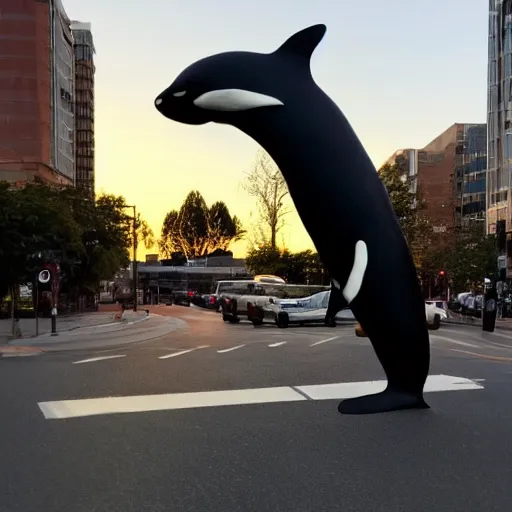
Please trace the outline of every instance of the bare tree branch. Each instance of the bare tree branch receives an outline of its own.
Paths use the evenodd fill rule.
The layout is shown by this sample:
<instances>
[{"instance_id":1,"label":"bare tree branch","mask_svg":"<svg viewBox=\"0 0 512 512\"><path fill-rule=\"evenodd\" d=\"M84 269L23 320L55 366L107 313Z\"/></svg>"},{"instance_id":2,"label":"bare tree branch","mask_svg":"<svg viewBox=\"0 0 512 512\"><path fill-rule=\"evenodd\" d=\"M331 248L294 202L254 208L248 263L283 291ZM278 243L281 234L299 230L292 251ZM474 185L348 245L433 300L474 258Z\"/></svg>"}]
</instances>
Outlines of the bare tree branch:
<instances>
[{"instance_id":1,"label":"bare tree branch","mask_svg":"<svg viewBox=\"0 0 512 512\"><path fill-rule=\"evenodd\" d=\"M263 223L270 233L270 237L269 244L275 249L277 236L284 224L281 219L290 212L284 205L284 200L289 194L286 183L280 171L275 163L265 151L261 150L257 153L256 163L253 168L247 175L243 187L248 194L256 198L261 222Z\"/></svg>"}]
</instances>

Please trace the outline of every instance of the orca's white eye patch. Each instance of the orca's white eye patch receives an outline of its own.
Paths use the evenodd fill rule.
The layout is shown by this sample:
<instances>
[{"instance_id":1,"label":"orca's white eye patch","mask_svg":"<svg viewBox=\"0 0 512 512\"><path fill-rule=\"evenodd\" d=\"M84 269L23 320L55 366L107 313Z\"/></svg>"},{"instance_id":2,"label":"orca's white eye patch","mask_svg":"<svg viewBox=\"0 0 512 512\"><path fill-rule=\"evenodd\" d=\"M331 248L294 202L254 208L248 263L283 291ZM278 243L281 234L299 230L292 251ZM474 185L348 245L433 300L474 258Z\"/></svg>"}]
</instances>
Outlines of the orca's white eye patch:
<instances>
[{"instance_id":1,"label":"orca's white eye patch","mask_svg":"<svg viewBox=\"0 0 512 512\"><path fill-rule=\"evenodd\" d=\"M207 110L231 112L248 110L257 108L275 106L283 106L283 104L279 99L266 95L246 90L238 89L223 89L221 90L214 90L203 94L194 100L194 104L198 107Z\"/></svg>"},{"instance_id":2,"label":"orca's white eye patch","mask_svg":"<svg viewBox=\"0 0 512 512\"><path fill-rule=\"evenodd\" d=\"M185 96L187 91L180 91L172 94L174 95L172 96L177 97L181 97Z\"/></svg>"}]
</instances>

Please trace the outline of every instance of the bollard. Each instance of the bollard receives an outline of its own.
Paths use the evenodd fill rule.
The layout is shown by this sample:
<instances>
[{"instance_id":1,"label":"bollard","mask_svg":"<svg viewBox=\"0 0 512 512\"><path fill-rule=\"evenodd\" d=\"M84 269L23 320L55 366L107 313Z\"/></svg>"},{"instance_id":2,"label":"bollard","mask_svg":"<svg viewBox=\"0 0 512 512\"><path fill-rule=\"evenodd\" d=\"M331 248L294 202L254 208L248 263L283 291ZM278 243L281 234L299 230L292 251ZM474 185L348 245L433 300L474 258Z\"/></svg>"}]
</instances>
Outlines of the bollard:
<instances>
[{"instance_id":1,"label":"bollard","mask_svg":"<svg viewBox=\"0 0 512 512\"><path fill-rule=\"evenodd\" d=\"M51 313L51 335L53 336L57 336L58 334L56 328L57 308L53 307Z\"/></svg>"},{"instance_id":2,"label":"bollard","mask_svg":"<svg viewBox=\"0 0 512 512\"><path fill-rule=\"evenodd\" d=\"M14 339L19 339L23 336L22 335L21 329L19 325L19 320L17 317L14 321Z\"/></svg>"}]
</instances>

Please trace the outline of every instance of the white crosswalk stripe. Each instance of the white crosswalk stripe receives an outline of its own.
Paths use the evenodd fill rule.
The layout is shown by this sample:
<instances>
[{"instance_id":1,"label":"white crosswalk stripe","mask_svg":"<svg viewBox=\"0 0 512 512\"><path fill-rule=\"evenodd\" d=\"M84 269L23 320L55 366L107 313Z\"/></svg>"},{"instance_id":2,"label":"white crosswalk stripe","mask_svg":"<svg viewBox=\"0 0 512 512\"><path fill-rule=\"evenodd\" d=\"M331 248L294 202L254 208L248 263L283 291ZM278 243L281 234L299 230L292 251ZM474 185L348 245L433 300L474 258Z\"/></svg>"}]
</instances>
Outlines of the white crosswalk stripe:
<instances>
[{"instance_id":1,"label":"white crosswalk stripe","mask_svg":"<svg viewBox=\"0 0 512 512\"><path fill-rule=\"evenodd\" d=\"M151 395L95 398L72 400L41 402L38 405L45 418L51 420L114 414L187 409L273 403L298 402L313 400L338 400L383 391L386 386L386 381L369 381L365 382L352 382L299 386L285 386L266 388L244 389ZM482 390L484 386L468 378L443 375L433 375L428 377L425 387L425 393L432 392Z\"/></svg>"}]
</instances>

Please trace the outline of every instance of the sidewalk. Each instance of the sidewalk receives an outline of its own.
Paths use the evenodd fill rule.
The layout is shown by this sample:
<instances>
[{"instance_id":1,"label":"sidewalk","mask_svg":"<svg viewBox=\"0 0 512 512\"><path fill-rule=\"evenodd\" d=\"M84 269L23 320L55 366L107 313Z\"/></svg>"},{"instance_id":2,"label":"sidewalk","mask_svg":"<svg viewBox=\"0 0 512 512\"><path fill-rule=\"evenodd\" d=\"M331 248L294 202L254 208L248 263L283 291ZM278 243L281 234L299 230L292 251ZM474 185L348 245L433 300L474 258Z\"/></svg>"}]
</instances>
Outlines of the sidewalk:
<instances>
[{"instance_id":1,"label":"sidewalk","mask_svg":"<svg viewBox=\"0 0 512 512\"><path fill-rule=\"evenodd\" d=\"M451 316L447 319L442 321L443 323L455 325L463 325L472 326L480 328L482 327L482 319L459 314L451 312ZM504 330L508 330L512 331L512 318L504 318L496 320L496 329Z\"/></svg>"},{"instance_id":2,"label":"sidewalk","mask_svg":"<svg viewBox=\"0 0 512 512\"><path fill-rule=\"evenodd\" d=\"M132 322L144 318L146 315L145 311L131 312L133 311L126 311L122 319L120 310L119 312L110 312L88 313L57 317L57 332L60 333L90 327L97 327L111 325L120 325L127 322ZM36 335L36 319L20 319L18 324L22 335L21 339L32 338ZM11 319L0 319L0 345L10 343L12 334L12 323ZM51 332L51 318L39 318L38 336L49 335Z\"/></svg>"},{"instance_id":3,"label":"sidewalk","mask_svg":"<svg viewBox=\"0 0 512 512\"><path fill-rule=\"evenodd\" d=\"M180 319L151 314L136 320L121 322L115 324L93 325L59 333L56 337L49 334L31 338L11 340L8 346L0 347L0 352L5 351L27 350L49 352L97 349L114 347L151 340L162 337L176 330L187 326L186 322Z\"/></svg>"}]
</instances>

